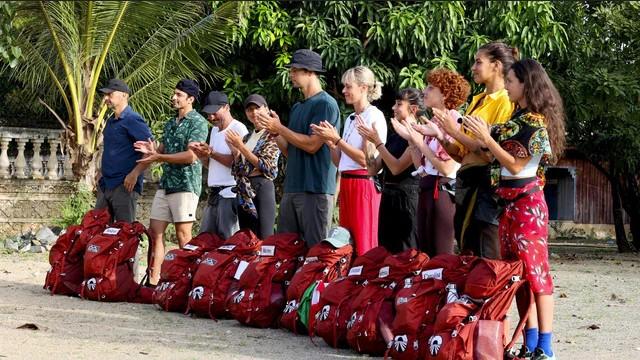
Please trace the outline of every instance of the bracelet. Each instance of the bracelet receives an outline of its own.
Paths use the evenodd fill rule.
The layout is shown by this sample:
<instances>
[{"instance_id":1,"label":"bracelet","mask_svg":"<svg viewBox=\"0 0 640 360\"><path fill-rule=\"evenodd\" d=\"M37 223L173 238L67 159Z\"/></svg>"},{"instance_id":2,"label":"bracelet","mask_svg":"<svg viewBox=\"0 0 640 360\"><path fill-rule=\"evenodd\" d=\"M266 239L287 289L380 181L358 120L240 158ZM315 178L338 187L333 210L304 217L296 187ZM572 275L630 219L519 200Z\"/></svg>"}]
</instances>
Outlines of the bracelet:
<instances>
[{"instance_id":1,"label":"bracelet","mask_svg":"<svg viewBox=\"0 0 640 360\"><path fill-rule=\"evenodd\" d=\"M377 149L382 145L385 145L383 144L385 143L381 142L374 147Z\"/></svg>"},{"instance_id":2,"label":"bracelet","mask_svg":"<svg viewBox=\"0 0 640 360\"><path fill-rule=\"evenodd\" d=\"M342 139L343 138L339 138L338 140L334 142L334 145L337 146L338 144Z\"/></svg>"}]
</instances>

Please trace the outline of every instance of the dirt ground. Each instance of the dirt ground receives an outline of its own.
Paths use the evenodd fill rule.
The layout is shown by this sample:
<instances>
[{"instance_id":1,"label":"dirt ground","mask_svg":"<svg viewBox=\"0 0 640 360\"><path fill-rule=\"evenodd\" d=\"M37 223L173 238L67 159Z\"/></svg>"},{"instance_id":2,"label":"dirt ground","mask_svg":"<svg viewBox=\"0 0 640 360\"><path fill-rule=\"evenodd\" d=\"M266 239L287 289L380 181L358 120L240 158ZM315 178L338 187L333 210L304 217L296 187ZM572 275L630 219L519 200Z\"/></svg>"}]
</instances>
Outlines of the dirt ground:
<instances>
[{"instance_id":1,"label":"dirt ground","mask_svg":"<svg viewBox=\"0 0 640 360\"><path fill-rule=\"evenodd\" d=\"M232 320L218 321L192 318L181 314L161 312L150 305L101 303L62 296L51 296L41 288L49 266L44 254L0 254L0 358L15 359L301 359L342 359L363 357L349 350L337 350L330 348L319 338L313 344L307 336L297 336L282 330L264 330L247 328ZM636 255L621 255L609 250L559 247L552 249L551 261L556 287L556 306L554 347L559 359L640 359L640 257ZM40 330L16 329L26 323L35 323Z\"/></svg>"}]
</instances>

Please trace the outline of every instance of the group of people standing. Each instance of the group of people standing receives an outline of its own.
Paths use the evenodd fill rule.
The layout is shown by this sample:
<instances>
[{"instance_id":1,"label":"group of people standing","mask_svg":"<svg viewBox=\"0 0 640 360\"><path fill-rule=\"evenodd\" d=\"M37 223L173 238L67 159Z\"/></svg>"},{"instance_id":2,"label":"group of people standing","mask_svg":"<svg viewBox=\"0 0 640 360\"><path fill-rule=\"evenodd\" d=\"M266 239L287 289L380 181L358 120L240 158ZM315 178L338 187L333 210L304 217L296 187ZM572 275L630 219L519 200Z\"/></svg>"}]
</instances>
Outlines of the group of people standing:
<instances>
[{"instance_id":1,"label":"group of people standing","mask_svg":"<svg viewBox=\"0 0 640 360\"><path fill-rule=\"evenodd\" d=\"M166 123L161 144L156 145L144 120L127 105L129 89L121 80L113 80L101 90L114 115L107 121L104 133L104 151L97 207L109 206L116 220L132 221L135 217L135 200L141 191L143 170L153 162L162 162L163 174L152 205L149 229L154 252L150 281L156 283L164 254L163 235L169 223L174 224L180 247L189 242L202 182L202 166L207 168L208 197L200 229L226 238L241 228L251 228L261 239L273 234L276 216L274 179L278 176L278 160L281 154L287 158L283 193L278 212L278 232L298 232L310 247L326 238L332 221L334 196L338 192L339 225L350 231L358 256L381 244L393 253L416 247L432 256L456 251L486 258L522 259L537 302L528 319L524 356L539 359L552 359L553 284L549 271L547 248L548 212L543 193L545 166L564 151L564 117L561 98L542 66L532 59L518 60L517 50L501 42L491 42L477 50L472 68L474 82L485 89L473 97L464 114L457 112L470 95L470 86L463 76L449 69L435 69L428 73L426 90L407 88L397 92L390 123L372 102L381 97L382 85L367 66L355 66L342 75L344 101L355 110L341 121L337 101L322 89L319 75L325 71L319 54L307 49L297 50L289 67L290 81L305 97L291 108L288 125L284 125L262 95L252 94L244 102L245 115L253 127L251 132L231 114L226 94L216 91L209 93L202 107L206 120L193 107L201 92L195 80L181 80L176 86L171 101L178 114ZM207 120L213 126L209 135Z\"/></svg>"}]
</instances>

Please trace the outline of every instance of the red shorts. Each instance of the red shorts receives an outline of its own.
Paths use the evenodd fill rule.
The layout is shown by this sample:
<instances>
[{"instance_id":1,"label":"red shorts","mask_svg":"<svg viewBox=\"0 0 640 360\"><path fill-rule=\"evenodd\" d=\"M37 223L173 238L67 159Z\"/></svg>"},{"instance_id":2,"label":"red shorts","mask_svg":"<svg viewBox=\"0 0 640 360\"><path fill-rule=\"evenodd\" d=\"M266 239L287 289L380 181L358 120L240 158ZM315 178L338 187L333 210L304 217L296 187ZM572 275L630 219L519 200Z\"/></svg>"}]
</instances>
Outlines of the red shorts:
<instances>
[{"instance_id":1,"label":"red shorts","mask_svg":"<svg viewBox=\"0 0 640 360\"><path fill-rule=\"evenodd\" d=\"M513 188L501 187L496 190L496 194L501 198L508 201L516 199L519 195L526 192L535 187L539 186L540 190L517 199L515 202L509 202L505 207L499 219L499 235L501 246L501 254L503 259L510 260L521 259L525 266L527 280L529 281L534 294L551 295L554 289L551 275L549 271L548 252L548 210L542 189L543 183L538 180L519 188Z\"/></svg>"}]
</instances>

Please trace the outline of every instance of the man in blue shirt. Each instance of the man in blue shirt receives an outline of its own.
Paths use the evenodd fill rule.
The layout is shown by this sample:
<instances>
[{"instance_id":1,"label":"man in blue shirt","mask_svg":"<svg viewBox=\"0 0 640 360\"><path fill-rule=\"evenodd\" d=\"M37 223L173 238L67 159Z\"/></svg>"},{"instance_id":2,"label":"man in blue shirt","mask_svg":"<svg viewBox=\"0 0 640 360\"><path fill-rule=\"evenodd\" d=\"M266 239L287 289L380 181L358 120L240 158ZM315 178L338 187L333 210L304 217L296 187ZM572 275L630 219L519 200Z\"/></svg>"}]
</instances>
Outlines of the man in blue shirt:
<instances>
[{"instance_id":1,"label":"man in blue shirt","mask_svg":"<svg viewBox=\"0 0 640 360\"><path fill-rule=\"evenodd\" d=\"M320 55L308 49L301 49L294 52L292 63L288 65L290 78L294 87L301 89L305 99L297 103L291 108L288 126L283 125L275 112L260 115L258 120L263 128L277 135L276 141L283 154L287 156L287 162L284 185L284 193L280 203L279 214L278 232L295 232L300 234L309 247L318 243L327 237L332 218L333 206L333 197L336 187L336 168L332 162L330 150L320 137L312 133L311 124L319 125L323 120L339 129L339 108L335 99L322 89L318 73L324 72Z\"/></svg>"},{"instance_id":2,"label":"man in blue shirt","mask_svg":"<svg viewBox=\"0 0 640 360\"><path fill-rule=\"evenodd\" d=\"M124 221L131 222L135 221L137 200L142 191L143 172L149 165L136 162L143 156L134 150L135 141L147 141L152 137L150 129L141 116L133 110L128 104L130 89L124 81L117 79L110 79L106 87L99 90L104 96L104 101L113 112L112 116L108 118L103 133L103 151L101 169L101 177L98 183L98 193L95 209L108 207L114 221Z\"/></svg>"}]
</instances>

